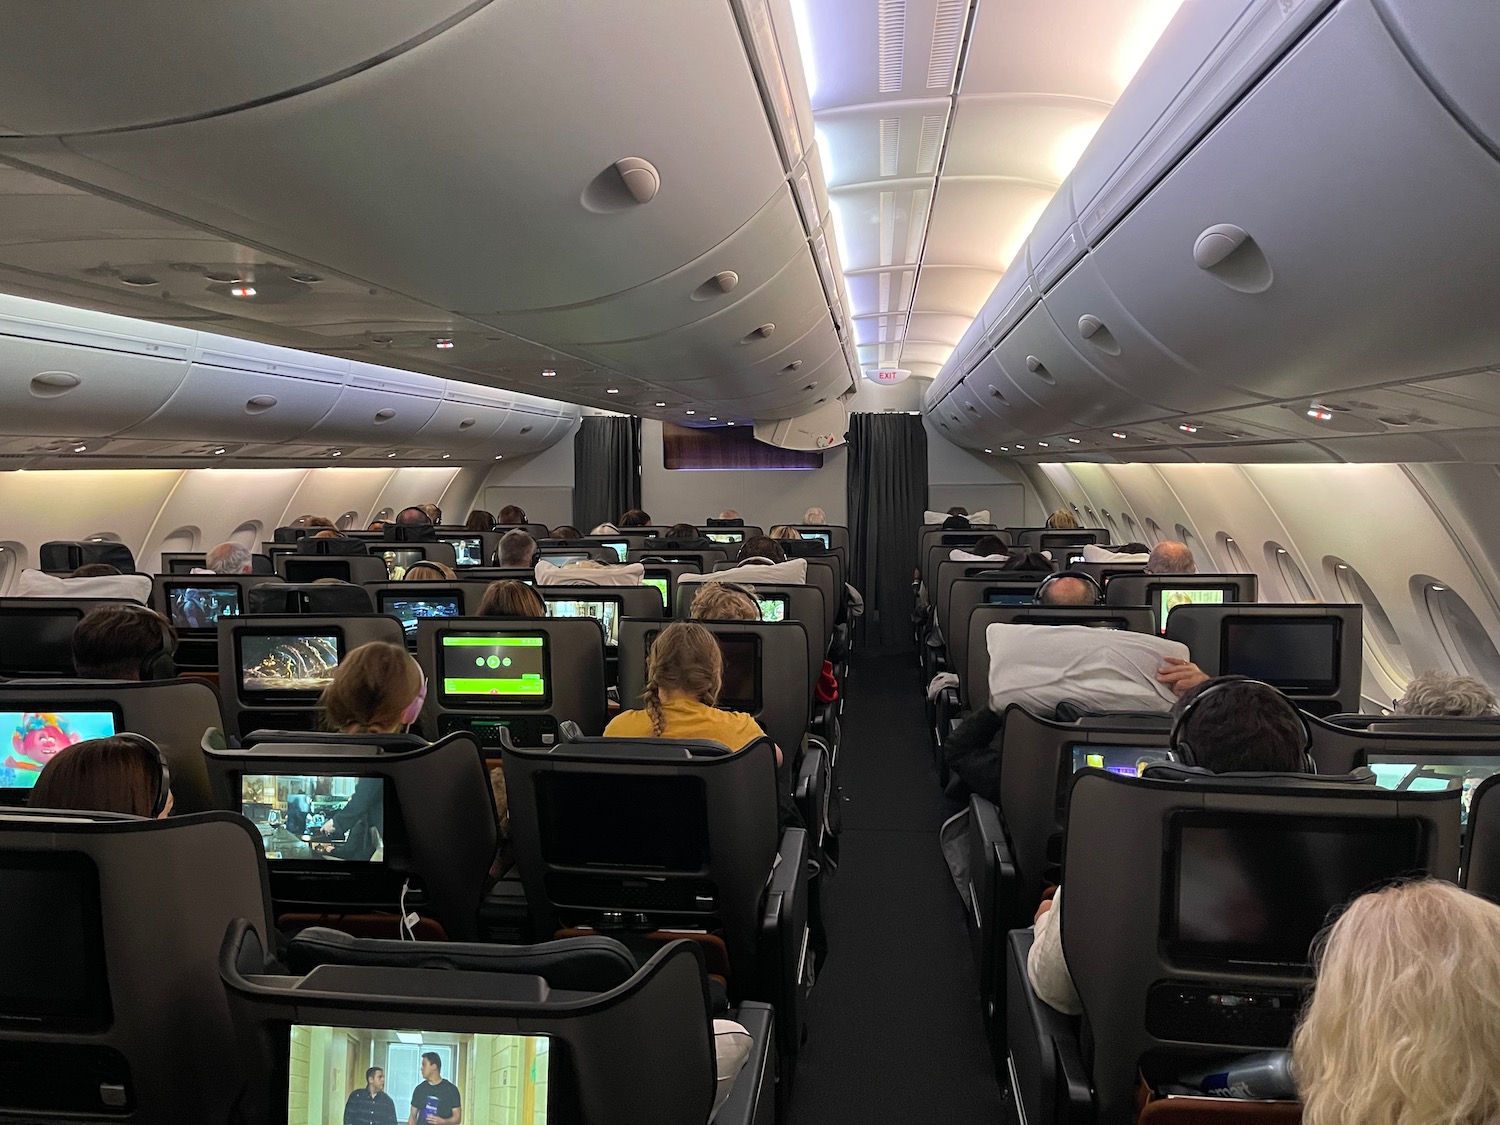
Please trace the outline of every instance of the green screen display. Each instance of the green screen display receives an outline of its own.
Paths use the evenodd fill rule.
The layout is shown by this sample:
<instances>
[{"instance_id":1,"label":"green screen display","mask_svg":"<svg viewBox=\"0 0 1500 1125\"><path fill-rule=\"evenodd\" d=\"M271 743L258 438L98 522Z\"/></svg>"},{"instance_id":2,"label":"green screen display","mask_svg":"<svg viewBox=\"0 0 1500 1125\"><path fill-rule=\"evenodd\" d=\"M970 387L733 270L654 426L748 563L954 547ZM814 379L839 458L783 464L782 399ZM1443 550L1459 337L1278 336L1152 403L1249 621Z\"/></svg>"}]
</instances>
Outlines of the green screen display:
<instances>
[{"instance_id":1,"label":"green screen display","mask_svg":"<svg viewBox=\"0 0 1500 1125\"><path fill-rule=\"evenodd\" d=\"M546 638L539 636L511 636L492 634L449 634L441 637L441 679L443 695L463 697L486 697L501 701L536 700L546 696Z\"/></svg>"}]
</instances>

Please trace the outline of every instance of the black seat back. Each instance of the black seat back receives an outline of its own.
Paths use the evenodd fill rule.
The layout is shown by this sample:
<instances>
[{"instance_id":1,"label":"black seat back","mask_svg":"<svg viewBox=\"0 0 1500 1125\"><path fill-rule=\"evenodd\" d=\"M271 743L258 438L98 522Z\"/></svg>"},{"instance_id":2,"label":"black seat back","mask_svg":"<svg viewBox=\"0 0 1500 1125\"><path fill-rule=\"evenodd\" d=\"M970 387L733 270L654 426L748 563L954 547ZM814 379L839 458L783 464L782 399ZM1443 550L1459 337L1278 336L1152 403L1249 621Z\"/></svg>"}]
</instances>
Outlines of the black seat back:
<instances>
[{"instance_id":1,"label":"black seat back","mask_svg":"<svg viewBox=\"0 0 1500 1125\"><path fill-rule=\"evenodd\" d=\"M251 615L315 614L329 616L371 614L374 609L373 600L366 587L342 582L332 583L279 583L260 584L248 590L246 596L247 611Z\"/></svg>"},{"instance_id":2,"label":"black seat back","mask_svg":"<svg viewBox=\"0 0 1500 1125\"><path fill-rule=\"evenodd\" d=\"M390 576L385 559L381 556L355 555L304 555L294 554L277 554L274 559L276 573L290 584L307 584L329 578L356 585L371 582L387 580ZM398 549L416 549L414 546Z\"/></svg>"},{"instance_id":3,"label":"black seat back","mask_svg":"<svg viewBox=\"0 0 1500 1125\"><path fill-rule=\"evenodd\" d=\"M79 621L92 610L105 605L140 604L128 598L54 598L0 597L0 677L73 676L72 635Z\"/></svg>"}]
</instances>

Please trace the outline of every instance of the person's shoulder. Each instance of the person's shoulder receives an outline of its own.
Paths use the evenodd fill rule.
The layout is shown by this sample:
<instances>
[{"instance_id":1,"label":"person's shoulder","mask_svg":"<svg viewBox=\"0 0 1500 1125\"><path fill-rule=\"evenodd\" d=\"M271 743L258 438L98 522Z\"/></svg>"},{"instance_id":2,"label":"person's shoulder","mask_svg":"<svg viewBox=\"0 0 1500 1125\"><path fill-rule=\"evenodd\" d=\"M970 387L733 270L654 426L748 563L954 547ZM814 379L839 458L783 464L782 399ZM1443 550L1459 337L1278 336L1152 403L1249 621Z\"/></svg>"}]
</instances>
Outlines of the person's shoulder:
<instances>
[{"instance_id":1,"label":"person's shoulder","mask_svg":"<svg viewBox=\"0 0 1500 1125\"><path fill-rule=\"evenodd\" d=\"M623 711L614 717L606 726L604 732L605 736L626 736L637 735L643 730L650 731L650 716L643 710L636 709Z\"/></svg>"},{"instance_id":2,"label":"person's shoulder","mask_svg":"<svg viewBox=\"0 0 1500 1125\"><path fill-rule=\"evenodd\" d=\"M763 729L755 718L746 712L732 711L720 712L731 720L733 729L744 736L742 746L765 734Z\"/></svg>"}]
</instances>

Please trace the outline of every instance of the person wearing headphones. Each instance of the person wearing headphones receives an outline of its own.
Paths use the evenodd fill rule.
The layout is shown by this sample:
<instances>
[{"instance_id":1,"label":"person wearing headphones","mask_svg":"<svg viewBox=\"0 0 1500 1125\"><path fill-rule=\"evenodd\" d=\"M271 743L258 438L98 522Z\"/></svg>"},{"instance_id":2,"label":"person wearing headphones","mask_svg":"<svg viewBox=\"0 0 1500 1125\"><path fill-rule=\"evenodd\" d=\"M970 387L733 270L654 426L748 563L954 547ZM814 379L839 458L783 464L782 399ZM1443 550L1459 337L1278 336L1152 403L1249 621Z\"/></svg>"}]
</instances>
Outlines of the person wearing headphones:
<instances>
[{"instance_id":1,"label":"person wearing headphones","mask_svg":"<svg viewBox=\"0 0 1500 1125\"><path fill-rule=\"evenodd\" d=\"M173 679L177 674L173 658L177 645L176 631L166 617L143 606L131 604L103 605L89 613L77 624L72 637L72 657L77 676L86 679L145 681Z\"/></svg>"},{"instance_id":2,"label":"person wearing headphones","mask_svg":"<svg viewBox=\"0 0 1500 1125\"><path fill-rule=\"evenodd\" d=\"M1090 576L1080 572L1062 571L1046 577L1039 585L1035 597L1036 604L1044 606L1087 606L1103 603L1103 595L1099 584Z\"/></svg>"},{"instance_id":3,"label":"person wearing headphones","mask_svg":"<svg viewBox=\"0 0 1500 1125\"><path fill-rule=\"evenodd\" d=\"M42 770L28 798L28 807L119 813L154 819L166 818L173 808L170 773L165 757L155 743L141 735L126 733L76 743L53 756Z\"/></svg>"},{"instance_id":4,"label":"person wearing headphones","mask_svg":"<svg viewBox=\"0 0 1500 1125\"><path fill-rule=\"evenodd\" d=\"M1236 675L1208 680L1183 694L1173 709L1174 720L1168 744L1178 761L1218 774L1252 772L1297 774L1315 772L1310 754L1311 732L1304 717L1291 700L1271 685ZM1061 887L1051 899L1042 901L1034 918L1034 941L1027 960L1027 976L1038 997L1058 1011L1070 1015L1081 1015L1081 1004L1063 954L1060 935Z\"/></svg>"}]
</instances>

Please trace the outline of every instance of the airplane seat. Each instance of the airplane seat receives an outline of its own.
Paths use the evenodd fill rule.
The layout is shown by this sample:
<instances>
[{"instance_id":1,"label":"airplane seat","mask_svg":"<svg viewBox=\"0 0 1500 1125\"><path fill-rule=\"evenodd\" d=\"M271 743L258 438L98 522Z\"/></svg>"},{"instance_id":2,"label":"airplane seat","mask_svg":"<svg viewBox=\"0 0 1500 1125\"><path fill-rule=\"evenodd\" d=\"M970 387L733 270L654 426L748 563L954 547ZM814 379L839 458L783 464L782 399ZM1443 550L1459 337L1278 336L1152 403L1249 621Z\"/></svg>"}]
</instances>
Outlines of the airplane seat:
<instances>
[{"instance_id":1,"label":"airplane seat","mask_svg":"<svg viewBox=\"0 0 1500 1125\"><path fill-rule=\"evenodd\" d=\"M684 746L651 739L609 738L561 744L550 752L505 748L502 755L510 793L514 852L538 937L567 928L638 934L677 930L719 936L728 952L727 987L732 1004L755 998L775 1005L779 1053L789 1066L803 1038L807 993L810 988L808 834L801 828L779 829L774 756L770 739L759 739L736 753L678 757Z\"/></svg>"},{"instance_id":2,"label":"airplane seat","mask_svg":"<svg viewBox=\"0 0 1500 1125\"><path fill-rule=\"evenodd\" d=\"M92 610L106 605L143 604L129 598L72 598L0 597L0 678L75 677L72 655L72 635L79 621Z\"/></svg>"},{"instance_id":3,"label":"airplane seat","mask_svg":"<svg viewBox=\"0 0 1500 1125\"><path fill-rule=\"evenodd\" d=\"M345 1061L350 1041L371 1052L410 1041L451 1051L446 1070L460 1086L465 1114L481 1103L476 1087L492 1091L492 1104L529 1109L537 1119L624 1125L644 1121L699 1125L707 1121L717 1098L714 1031L706 1015L708 990L701 959L690 941L673 942L612 988L567 988L577 953L565 947L509 964L505 951L459 946L452 955L459 964L439 966L420 945L380 942L359 943L360 960L323 959L292 974L268 958L253 932L232 923L224 935L218 966L250 1082L246 1089L247 1120L311 1119L314 1104L336 1108L358 1077L332 1089L308 1088L301 1075L325 1075ZM748 1125L769 1112L757 1096L774 1085L770 1009L746 1004L738 1015L753 1037L746 1063L716 1120ZM392 1090L393 1099L405 1110L405 1093Z\"/></svg>"},{"instance_id":4,"label":"airplane seat","mask_svg":"<svg viewBox=\"0 0 1500 1125\"><path fill-rule=\"evenodd\" d=\"M368 615L375 611L371 596L366 587L345 583L296 583L283 581L275 583L258 583L246 592L247 613L251 615L319 614L324 615Z\"/></svg>"},{"instance_id":5,"label":"airplane seat","mask_svg":"<svg viewBox=\"0 0 1500 1125\"><path fill-rule=\"evenodd\" d=\"M824 634L824 596L822 587L810 584L752 582L744 585L753 590L761 606L763 621L795 621L803 624L808 640L807 666L809 671L810 688L814 693L827 651L829 638ZM682 620L691 619L691 605L705 582L685 582L677 586L675 618ZM724 577L722 581L732 581L732 577Z\"/></svg>"},{"instance_id":6,"label":"airplane seat","mask_svg":"<svg viewBox=\"0 0 1500 1125\"><path fill-rule=\"evenodd\" d=\"M502 731L517 745L541 749L556 744L560 723L572 719L589 735L601 734L607 718L605 637L599 623L589 618L552 618L460 617L417 620L417 658L428 678L429 690L420 721L423 731L438 738L458 730L471 734L492 766L498 765Z\"/></svg>"},{"instance_id":7,"label":"airplane seat","mask_svg":"<svg viewBox=\"0 0 1500 1125\"><path fill-rule=\"evenodd\" d=\"M8 744L14 760L16 746L25 747L28 729L50 735L61 745L122 732L139 733L157 744L169 765L175 812L187 814L216 808L200 743L205 730L223 726L219 697L208 684L191 678L154 681L12 680L0 684L0 719L10 731ZM0 804L23 804L37 775L30 770L0 765L0 797Z\"/></svg>"},{"instance_id":8,"label":"airplane seat","mask_svg":"<svg viewBox=\"0 0 1500 1125\"><path fill-rule=\"evenodd\" d=\"M1467 796L1467 832L1464 849L1461 885L1467 890L1500 904L1500 796L1495 796L1500 780L1500 773L1495 773L1479 783Z\"/></svg>"},{"instance_id":9,"label":"airplane seat","mask_svg":"<svg viewBox=\"0 0 1500 1125\"><path fill-rule=\"evenodd\" d=\"M376 640L404 645L404 635L400 622L391 617L371 614L332 615L320 613L256 614L252 603L252 615L242 617L222 616L217 624L219 687L227 732L240 737L258 727L312 730L318 717L320 696L339 662L351 649ZM263 585L251 589L252 602L261 591L296 591L296 587ZM369 595L360 587L348 587L367 600ZM319 591L345 587L318 586Z\"/></svg>"},{"instance_id":10,"label":"airplane seat","mask_svg":"<svg viewBox=\"0 0 1500 1125\"><path fill-rule=\"evenodd\" d=\"M349 924L368 932L370 913L383 918L384 934L399 938L407 911L432 919L450 939L476 940L479 911L499 848L499 818L478 745L469 734L457 733L430 744L399 750L349 737L332 736L320 742L257 743L252 749L204 747L218 806L247 816L264 842L272 896L278 916L293 915L298 923L323 915L354 915Z\"/></svg>"},{"instance_id":11,"label":"airplane seat","mask_svg":"<svg viewBox=\"0 0 1500 1125\"><path fill-rule=\"evenodd\" d=\"M134 556L129 547L119 542L98 540L100 541L50 541L42 543L38 551L38 568L45 573L65 575L86 564L106 564L114 566L123 574L137 574Z\"/></svg>"},{"instance_id":12,"label":"airplane seat","mask_svg":"<svg viewBox=\"0 0 1500 1125\"><path fill-rule=\"evenodd\" d=\"M9 968L0 989L0 1117L31 1122L127 1120L147 1125L229 1120L245 1076L216 963L225 927L236 920L260 942L272 933L259 838L241 817L217 811L152 820L113 814L14 809L0 811L0 891L12 907L0 927L0 956Z\"/></svg>"},{"instance_id":13,"label":"airplane seat","mask_svg":"<svg viewBox=\"0 0 1500 1125\"><path fill-rule=\"evenodd\" d=\"M294 555L329 555L366 556L371 554L368 543L358 539L339 537L318 538L314 535L297 540Z\"/></svg>"},{"instance_id":14,"label":"airplane seat","mask_svg":"<svg viewBox=\"0 0 1500 1125\"><path fill-rule=\"evenodd\" d=\"M1086 768L1073 783L1064 856L1066 900L1060 918L1062 948L1085 1013L1078 1035L1057 1035L1058 1019L1044 1019L1025 975L1025 933L1008 945L1008 1061L1026 1121L1092 1120L1104 1125L1134 1122L1141 1076L1160 1082L1231 1056L1287 1047L1308 986L1313 982L1308 946L1331 912L1372 886L1415 870L1452 881L1458 873L1460 794L1450 791L1398 795L1365 786L1315 783L1269 786L1260 778L1215 777L1166 782ZM1241 889L1233 896L1220 893L1227 884ZM1303 871L1317 873L1287 887Z\"/></svg>"},{"instance_id":15,"label":"airplane seat","mask_svg":"<svg viewBox=\"0 0 1500 1125\"><path fill-rule=\"evenodd\" d=\"M178 645L173 658L180 669L217 672L217 621L222 616L243 615L249 611L250 589L263 584L283 584L278 576L169 574L152 576L151 606L168 618L178 633Z\"/></svg>"},{"instance_id":16,"label":"airplane seat","mask_svg":"<svg viewBox=\"0 0 1500 1125\"><path fill-rule=\"evenodd\" d=\"M287 553L277 555L274 560L275 571L289 584L311 584L329 578L360 587L365 583L383 581L391 576L385 559L378 555L307 555ZM334 539L321 542L334 543Z\"/></svg>"},{"instance_id":17,"label":"airplane seat","mask_svg":"<svg viewBox=\"0 0 1500 1125\"><path fill-rule=\"evenodd\" d=\"M373 601L375 612L396 617L402 624L408 648L415 651L417 622L424 617L438 618L468 616L476 614L490 582L470 580L468 571L459 571L461 577L451 581L442 579L385 581L368 584L364 587Z\"/></svg>"}]
</instances>

